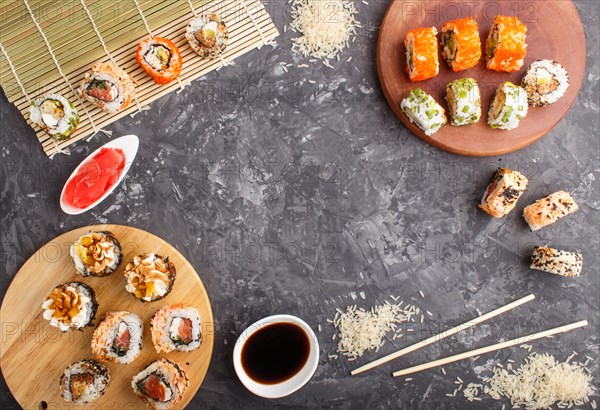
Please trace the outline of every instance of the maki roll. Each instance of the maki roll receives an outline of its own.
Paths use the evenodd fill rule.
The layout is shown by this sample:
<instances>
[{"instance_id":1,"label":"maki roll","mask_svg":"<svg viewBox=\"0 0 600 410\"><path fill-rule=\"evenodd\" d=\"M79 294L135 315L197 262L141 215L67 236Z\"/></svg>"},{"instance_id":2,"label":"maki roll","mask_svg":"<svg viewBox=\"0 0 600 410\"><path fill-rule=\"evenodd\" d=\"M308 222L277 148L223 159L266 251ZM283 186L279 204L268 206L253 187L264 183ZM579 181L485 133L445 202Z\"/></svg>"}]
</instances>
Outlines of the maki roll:
<instances>
[{"instance_id":1,"label":"maki roll","mask_svg":"<svg viewBox=\"0 0 600 410\"><path fill-rule=\"evenodd\" d=\"M525 42L527 27L516 17L512 17L499 15L495 17L486 41L486 67L491 70L505 72L512 72L517 71L522 67L525 55L527 46Z\"/></svg>"},{"instance_id":2,"label":"maki roll","mask_svg":"<svg viewBox=\"0 0 600 410\"><path fill-rule=\"evenodd\" d=\"M151 409L169 409L174 407L182 399L189 384L188 377L182 367L173 361L166 359L160 359L155 361L133 377L131 384L134 391Z\"/></svg>"},{"instance_id":3,"label":"maki roll","mask_svg":"<svg viewBox=\"0 0 600 410\"><path fill-rule=\"evenodd\" d=\"M496 172L491 182L486 189L479 205L479 207L490 215L495 218L500 218L509 213L515 206L519 198L525 190L528 182L527 178L519 172L505 168L499 168Z\"/></svg>"},{"instance_id":4,"label":"maki roll","mask_svg":"<svg viewBox=\"0 0 600 410\"><path fill-rule=\"evenodd\" d=\"M111 62L95 64L90 71L86 73L79 91L83 97L100 108L110 113L116 113L128 107L135 91L135 82L126 72Z\"/></svg>"},{"instance_id":5,"label":"maki roll","mask_svg":"<svg viewBox=\"0 0 600 410\"><path fill-rule=\"evenodd\" d=\"M180 351L191 351L198 348L202 342L201 337L201 326L200 315L197 309L190 305L178 304L163 307L155 313L151 320L151 331L153 343L157 352L163 351L167 353L175 350Z\"/></svg>"},{"instance_id":6,"label":"maki roll","mask_svg":"<svg viewBox=\"0 0 600 410\"><path fill-rule=\"evenodd\" d=\"M442 27L441 45L442 47L442 55L451 69L456 72L471 68L477 64L481 57L481 46L477 22L472 18L467 17L455 20L445 23Z\"/></svg>"},{"instance_id":7,"label":"maki roll","mask_svg":"<svg viewBox=\"0 0 600 410\"><path fill-rule=\"evenodd\" d=\"M103 395L110 382L110 372L108 368L93 360L81 360L72 364L65 369L60 379L60 385L61 395L65 401L77 403L88 403L93 401Z\"/></svg>"},{"instance_id":8,"label":"maki roll","mask_svg":"<svg viewBox=\"0 0 600 410\"><path fill-rule=\"evenodd\" d=\"M120 243L112 233L107 231L102 231L94 232L90 231L79 238L70 248L70 254L76 269L79 274L83 276L90 276L101 277L109 275L117 269L122 260L122 253Z\"/></svg>"},{"instance_id":9,"label":"maki roll","mask_svg":"<svg viewBox=\"0 0 600 410\"><path fill-rule=\"evenodd\" d=\"M521 119L525 117L528 111L527 96L524 89L510 82L504 82L497 89L495 95L488 112L488 119L487 121L491 128L506 130L517 128Z\"/></svg>"},{"instance_id":10,"label":"maki roll","mask_svg":"<svg viewBox=\"0 0 600 410\"><path fill-rule=\"evenodd\" d=\"M168 257L164 258L153 253L135 256L132 261L127 264L124 274L126 279L126 290L142 301L146 302L155 301L164 298L171 290L175 280L176 274L175 265L170 261Z\"/></svg>"},{"instance_id":11,"label":"maki roll","mask_svg":"<svg viewBox=\"0 0 600 410\"><path fill-rule=\"evenodd\" d=\"M64 97L58 94L52 94L36 100L30 105L30 120L36 124L55 140L65 140L69 138L76 129L79 123L79 115L74 105Z\"/></svg>"},{"instance_id":12,"label":"maki roll","mask_svg":"<svg viewBox=\"0 0 600 410\"><path fill-rule=\"evenodd\" d=\"M478 122L481 116L481 108L480 91L476 81L470 77L451 81L446 88L446 99L449 109L449 113L452 125L459 126L471 124Z\"/></svg>"},{"instance_id":13,"label":"maki roll","mask_svg":"<svg viewBox=\"0 0 600 410\"><path fill-rule=\"evenodd\" d=\"M579 209L574 200L568 192L564 191L558 191L550 195L535 202L524 209L523 215L529 226L532 232L538 230L555 222L561 218L575 212Z\"/></svg>"},{"instance_id":14,"label":"maki roll","mask_svg":"<svg viewBox=\"0 0 600 410\"><path fill-rule=\"evenodd\" d=\"M224 52L229 38L228 29L218 14L214 13L208 15L201 15L191 20L187 27L185 36L194 51L203 58L214 58Z\"/></svg>"},{"instance_id":15,"label":"maki roll","mask_svg":"<svg viewBox=\"0 0 600 410\"><path fill-rule=\"evenodd\" d=\"M579 277L582 269L583 260L582 255L578 253L559 250L548 247L544 247L536 246L533 251L530 268L547 272L567 277Z\"/></svg>"},{"instance_id":16,"label":"maki roll","mask_svg":"<svg viewBox=\"0 0 600 410\"><path fill-rule=\"evenodd\" d=\"M436 76L439 71L438 54L437 31L435 27L428 27L426 28L419 28L409 31L404 41L406 49L406 65L405 69L411 81L419 81L428 79Z\"/></svg>"},{"instance_id":17,"label":"maki roll","mask_svg":"<svg viewBox=\"0 0 600 410\"><path fill-rule=\"evenodd\" d=\"M434 98L429 95L419 88L417 88L410 91L408 95L402 101L400 106L402 110L407 116L411 122L415 123L426 135L431 136L441 128L447 121L444 109L436 102Z\"/></svg>"},{"instance_id":18,"label":"maki roll","mask_svg":"<svg viewBox=\"0 0 600 410\"><path fill-rule=\"evenodd\" d=\"M91 344L92 352L99 360L120 363L130 363L140 355L141 349L143 329L143 323L141 318L136 314L125 311L118 311L116 312L108 312L94 331Z\"/></svg>"},{"instance_id":19,"label":"maki roll","mask_svg":"<svg viewBox=\"0 0 600 410\"><path fill-rule=\"evenodd\" d=\"M527 93L529 105L534 106L542 106L554 103L560 99L565 93L569 85L569 78L566 70L560 63L550 60L537 60L530 65L525 74L522 80L522 86Z\"/></svg>"},{"instance_id":20,"label":"maki roll","mask_svg":"<svg viewBox=\"0 0 600 410\"><path fill-rule=\"evenodd\" d=\"M64 332L73 329L80 330L91 324L95 316L98 306L93 289L84 283L78 282L69 282L58 286L48 295L42 305L44 319L50 321L50 325L58 328Z\"/></svg>"},{"instance_id":21,"label":"maki roll","mask_svg":"<svg viewBox=\"0 0 600 410\"><path fill-rule=\"evenodd\" d=\"M138 63L146 73L148 73L157 84L166 84L172 81L178 77L181 71L182 65L182 58L179 50L176 45L167 38L157 37L151 37L139 43L136 54L136 59Z\"/></svg>"}]
</instances>

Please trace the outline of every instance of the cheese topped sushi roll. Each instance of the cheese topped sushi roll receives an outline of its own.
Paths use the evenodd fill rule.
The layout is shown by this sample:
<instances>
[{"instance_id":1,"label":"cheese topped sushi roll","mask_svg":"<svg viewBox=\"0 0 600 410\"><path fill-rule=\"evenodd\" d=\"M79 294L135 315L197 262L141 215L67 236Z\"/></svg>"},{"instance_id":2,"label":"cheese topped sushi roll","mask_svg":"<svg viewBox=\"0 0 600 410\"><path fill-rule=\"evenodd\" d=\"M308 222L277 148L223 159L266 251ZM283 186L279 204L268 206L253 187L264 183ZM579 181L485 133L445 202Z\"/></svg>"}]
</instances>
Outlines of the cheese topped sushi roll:
<instances>
[{"instance_id":1,"label":"cheese topped sushi roll","mask_svg":"<svg viewBox=\"0 0 600 410\"><path fill-rule=\"evenodd\" d=\"M77 272L83 276L90 276L101 277L109 275L117 269L122 260L121 244L111 232L105 231L91 231L83 235L70 247L70 253Z\"/></svg>"},{"instance_id":2,"label":"cheese topped sushi roll","mask_svg":"<svg viewBox=\"0 0 600 410\"><path fill-rule=\"evenodd\" d=\"M544 247L536 246L533 251L530 268L547 272L567 277L579 277L582 269L583 260L582 255L578 253L559 250L548 247Z\"/></svg>"},{"instance_id":3,"label":"cheese topped sushi roll","mask_svg":"<svg viewBox=\"0 0 600 410\"><path fill-rule=\"evenodd\" d=\"M470 77L451 81L446 88L446 99L449 109L449 113L452 125L459 126L476 123L481 118L481 108L480 91L476 81Z\"/></svg>"},{"instance_id":4,"label":"cheese topped sushi roll","mask_svg":"<svg viewBox=\"0 0 600 410\"><path fill-rule=\"evenodd\" d=\"M152 363L132 378L131 384L134 391L151 409L169 409L174 407L177 403L181 401L189 384L188 376L180 365L168 359L158 359Z\"/></svg>"},{"instance_id":5,"label":"cheese topped sushi roll","mask_svg":"<svg viewBox=\"0 0 600 410\"><path fill-rule=\"evenodd\" d=\"M467 17L455 20L445 23L442 27L442 55L451 69L456 72L470 68L476 65L479 61L481 57L481 45L477 22L472 18Z\"/></svg>"},{"instance_id":6,"label":"cheese topped sushi roll","mask_svg":"<svg viewBox=\"0 0 600 410\"><path fill-rule=\"evenodd\" d=\"M194 51L203 58L214 58L221 54L225 49L229 39L229 35L227 27L218 14L214 13L208 15L201 15L191 20L187 27L185 36Z\"/></svg>"},{"instance_id":7,"label":"cheese topped sushi roll","mask_svg":"<svg viewBox=\"0 0 600 410\"><path fill-rule=\"evenodd\" d=\"M534 106L542 106L554 103L560 99L565 93L569 85L569 78L566 70L560 63L550 60L537 60L530 65L525 74L522 80L522 86L527 93L529 105Z\"/></svg>"},{"instance_id":8,"label":"cheese topped sushi roll","mask_svg":"<svg viewBox=\"0 0 600 410\"><path fill-rule=\"evenodd\" d=\"M136 314L125 311L117 311L115 312L107 312L100 323L94 331L91 344L92 352L99 360L120 363L130 363L138 357L141 352L141 348L143 331L143 323L141 318Z\"/></svg>"},{"instance_id":9,"label":"cheese topped sushi roll","mask_svg":"<svg viewBox=\"0 0 600 410\"><path fill-rule=\"evenodd\" d=\"M103 395L110 382L110 370L98 362L91 360L81 360L72 364L65 369L60 380L60 385L61 395L65 401L77 403L88 403L93 401Z\"/></svg>"},{"instance_id":10,"label":"cheese topped sushi roll","mask_svg":"<svg viewBox=\"0 0 600 410\"><path fill-rule=\"evenodd\" d=\"M126 72L111 62L97 63L90 71L86 73L79 91L83 97L100 108L110 113L115 113L128 107L135 91L135 82Z\"/></svg>"},{"instance_id":11,"label":"cheese topped sushi roll","mask_svg":"<svg viewBox=\"0 0 600 410\"><path fill-rule=\"evenodd\" d=\"M142 301L147 302L155 301L164 298L171 290L175 280L176 274L175 265L170 261L168 257L162 257L153 253L135 256L132 261L127 264L124 274L126 279L126 290Z\"/></svg>"},{"instance_id":12,"label":"cheese topped sushi roll","mask_svg":"<svg viewBox=\"0 0 600 410\"><path fill-rule=\"evenodd\" d=\"M517 17L512 17L499 15L495 17L486 41L486 68L494 71L511 72L517 71L522 67L526 53L526 45L525 41L527 28Z\"/></svg>"},{"instance_id":13,"label":"cheese topped sushi roll","mask_svg":"<svg viewBox=\"0 0 600 410\"><path fill-rule=\"evenodd\" d=\"M491 128L506 130L517 128L521 119L525 117L528 110L527 95L524 89L510 82L504 82L498 88L488 111L488 123Z\"/></svg>"},{"instance_id":14,"label":"cheese topped sushi roll","mask_svg":"<svg viewBox=\"0 0 600 410\"><path fill-rule=\"evenodd\" d=\"M136 60L141 67L148 73L157 84L166 84L178 77L181 71L182 65L182 58L179 50L176 45L167 38L157 37L151 37L140 42L137 49L136 56Z\"/></svg>"},{"instance_id":15,"label":"cheese topped sushi roll","mask_svg":"<svg viewBox=\"0 0 600 410\"><path fill-rule=\"evenodd\" d=\"M58 286L48 295L42 305L44 319L49 320L51 326L59 328L63 332L73 329L80 330L91 324L95 316L98 306L93 289L84 283L78 282L69 282Z\"/></svg>"},{"instance_id":16,"label":"cheese topped sushi roll","mask_svg":"<svg viewBox=\"0 0 600 410\"><path fill-rule=\"evenodd\" d=\"M428 27L426 28L418 28L408 32L404 41L406 49L406 65L405 69L411 81L419 81L428 79L436 76L439 71L438 54L437 31L435 27Z\"/></svg>"},{"instance_id":17,"label":"cheese topped sushi roll","mask_svg":"<svg viewBox=\"0 0 600 410\"><path fill-rule=\"evenodd\" d=\"M64 97L58 94L51 94L33 101L30 110L30 120L35 123L55 140L65 140L69 138L76 129L79 123L79 115L74 105Z\"/></svg>"},{"instance_id":18,"label":"cheese topped sushi roll","mask_svg":"<svg viewBox=\"0 0 600 410\"><path fill-rule=\"evenodd\" d=\"M529 226L532 231L538 230L555 222L561 218L575 212L579 209L574 200L568 192L564 191L558 191L550 195L535 202L524 209L523 215Z\"/></svg>"},{"instance_id":19,"label":"cheese topped sushi roll","mask_svg":"<svg viewBox=\"0 0 600 410\"><path fill-rule=\"evenodd\" d=\"M505 168L499 168L495 174L491 182L486 189L478 208L480 208L495 218L500 218L509 213L515 206L522 193L525 191L528 181L526 177L519 172Z\"/></svg>"},{"instance_id":20,"label":"cheese topped sushi roll","mask_svg":"<svg viewBox=\"0 0 600 410\"><path fill-rule=\"evenodd\" d=\"M190 351L198 348L202 342L201 337L201 324L200 315L198 311L194 306L182 304L165 306L155 313L151 320L151 330L153 343L158 353L162 351L167 353L175 350L182 351Z\"/></svg>"},{"instance_id":21,"label":"cheese topped sushi roll","mask_svg":"<svg viewBox=\"0 0 600 410\"><path fill-rule=\"evenodd\" d=\"M400 106L402 110L407 116L411 122L415 123L426 135L431 136L441 128L447 121L444 109L429 95L419 88L417 88L410 91L408 95L403 99Z\"/></svg>"}]
</instances>

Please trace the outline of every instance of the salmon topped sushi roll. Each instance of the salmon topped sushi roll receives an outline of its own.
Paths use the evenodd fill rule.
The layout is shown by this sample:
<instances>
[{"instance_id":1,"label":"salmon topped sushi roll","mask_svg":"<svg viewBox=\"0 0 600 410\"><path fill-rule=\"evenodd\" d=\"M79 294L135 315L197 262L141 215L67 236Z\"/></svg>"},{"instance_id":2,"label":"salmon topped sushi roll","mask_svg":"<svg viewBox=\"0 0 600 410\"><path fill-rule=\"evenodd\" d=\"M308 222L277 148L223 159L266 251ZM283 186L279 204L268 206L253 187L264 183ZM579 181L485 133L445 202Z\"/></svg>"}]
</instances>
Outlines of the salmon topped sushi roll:
<instances>
[{"instance_id":1,"label":"salmon topped sushi roll","mask_svg":"<svg viewBox=\"0 0 600 410\"><path fill-rule=\"evenodd\" d=\"M486 67L491 70L505 72L512 72L517 71L522 67L526 53L526 35L527 27L516 17L503 16L497 15L494 20L486 41Z\"/></svg>"},{"instance_id":2,"label":"salmon topped sushi roll","mask_svg":"<svg viewBox=\"0 0 600 410\"><path fill-rule=\"evenodd\" d=\"M182 58L179 50L176 45L167 38L157 37L151 37L140 42L137 49L136 56L136 60L141 67L151 76L155 83L160 84L166 84L174 80L179 76L182 66Z\"/></svg>"},{"instance_id":3,"label":"salmon topped sushi roll","mask_svg":"<svg viewBox=\"0 0 600 410\"><path fill-rule=\"evenodd\" d=\"M538 230L553 223L562 218L578 210L578 206L568 192L564 191L558 191L550 195L535 202L524 209L523 215L529 226L532 231Z\"/></svg>"},{"instance_id":4,"label":"salmon topped sushi roll","mask_svg":"<svg viewBox=\"0 0 600 410\"><path fill-rule=\"evenodd\" d=\"M439 69L437 39L437 31L435 27L428 27L426 28L419 28L409 31L404 41L406 49L406 65L405 69L411 81L419 81L428 79L437 76Z\"/></svg>"},{"instance_id":5,"label":"salmon topped sushi roll","mask_svg":"<svg viewBox=\"0 0 600 410\"><path fill-rule=\"evenodd\" d=\"M471 68L477 64L481 57L481 45L477 22L472 18L462 18L445 23L442 27L442 55L451 69L456 72Z\"/></svg>"},{"instance_id":6,"label":"salmon topped sushi roll","mask_svg":"<svg viewBox=\"0 0 600 410\"><path fill-rule=\"evenodd\" d=\"M528 179L523 175L516 171L505 168L499 168L495 174L492 180L486 189L479 205L479 208L486 212L494 218L500 218L509 213L515 206L518 200L527 187Z\"/></svg>"}]
</instances>

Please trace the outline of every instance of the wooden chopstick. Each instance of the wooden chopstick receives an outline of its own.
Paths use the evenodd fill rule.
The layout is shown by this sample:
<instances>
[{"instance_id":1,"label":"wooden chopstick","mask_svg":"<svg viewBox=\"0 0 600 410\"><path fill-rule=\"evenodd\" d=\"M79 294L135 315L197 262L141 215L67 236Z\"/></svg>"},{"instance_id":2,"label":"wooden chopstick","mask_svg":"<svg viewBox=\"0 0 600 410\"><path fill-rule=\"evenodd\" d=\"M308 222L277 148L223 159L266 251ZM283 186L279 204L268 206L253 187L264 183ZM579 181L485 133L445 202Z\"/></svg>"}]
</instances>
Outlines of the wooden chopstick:
<instances>
[{"instance_id":1,"label":"wooden chopstick","mask_svg":"<svg viewBox=\"0 0 600 410\"><path fill-rule=\"evenodd\" d=\"M574 329L586 326L588 325L587 319L577 322L543 331L507 341L462 353L419 365L397 371L393 373L393 377L401 376L413 373L454 362L467 358L476 356L505 348L514 346L542 338L551 336L555 334L567 332Z\"/></svg>"},{"instance_id":2,"label":"wooden chopstick","mask_svg":"<svg viewBox=\"0 0 600 410\"><path fill-rule=\"evenodd\" d=\"M535 299L535 295L531 294L524 297L499 308L482 315L438 334L416 343L405 348L376 360L351 371L351 375L355 375L370 369L414 351L474 326L503 313L504 313L521 305Z\"/></svg>"}]
</instances>

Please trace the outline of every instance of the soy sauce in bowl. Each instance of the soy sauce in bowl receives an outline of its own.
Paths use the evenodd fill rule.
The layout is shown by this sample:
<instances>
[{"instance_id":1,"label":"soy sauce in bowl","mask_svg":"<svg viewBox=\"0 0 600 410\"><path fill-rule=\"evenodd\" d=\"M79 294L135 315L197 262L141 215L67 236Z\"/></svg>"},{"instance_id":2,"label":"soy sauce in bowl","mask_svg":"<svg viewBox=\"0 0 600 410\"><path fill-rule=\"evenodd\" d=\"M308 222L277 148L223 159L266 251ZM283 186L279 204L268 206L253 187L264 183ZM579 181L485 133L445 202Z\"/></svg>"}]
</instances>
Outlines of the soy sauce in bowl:
<instances>
[{"instance_id":1,"label":"soy sauce in bowl","mask_svg":"<svg viewBox=\"0 0 600 410\"><path fill-rule=\"evenodd\" d=\"M308 335L301 327L293 323L284 322L271 324L263 327L252 334L244 344L241 353L241 363L244 370L250 378L256 382L269 385L278 384L295 376L306 365L310 352L310 343Z\"/></svg>"}]
</instances>

